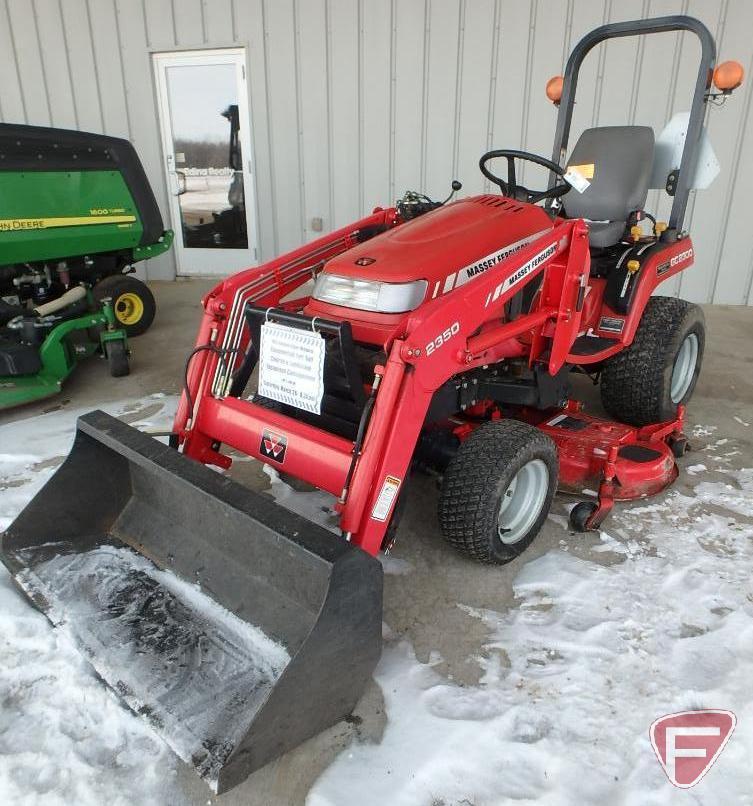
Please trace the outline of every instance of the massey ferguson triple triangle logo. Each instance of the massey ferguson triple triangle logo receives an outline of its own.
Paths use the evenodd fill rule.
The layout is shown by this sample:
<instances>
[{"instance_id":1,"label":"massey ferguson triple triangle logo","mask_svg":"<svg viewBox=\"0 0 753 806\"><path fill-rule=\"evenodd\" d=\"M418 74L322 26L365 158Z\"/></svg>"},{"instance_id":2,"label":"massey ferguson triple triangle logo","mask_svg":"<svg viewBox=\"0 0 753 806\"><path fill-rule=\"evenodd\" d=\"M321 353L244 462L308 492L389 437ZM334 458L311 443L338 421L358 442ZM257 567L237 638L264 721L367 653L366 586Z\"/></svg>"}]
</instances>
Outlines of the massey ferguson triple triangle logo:
<instances>
[{"instance_id":1,"label":"massey ferguson triple triangle logo","mask_svg":"<svg viewBox=\"0 0 753 806\"><path fill-rule=\"evenodd\" d=\"M680 788L691 788L705 775L721 753L735 728L736 718L732 711L718 710L696 710L665 715L654 722L649 731L651 742L658 759L671 783Z\"/></svg>"},{"instance_id":2,"label":"massey ferguson triple triangle logo","mask_svg":"<svg viewBox=\"0 0 753 806\"><path fill-rule=\"evenodd\" d=\"M265 429L263 432L260 445L260 453L272 460L280 464L284 463L287 445L287 437Z\"/></svg>"}]
</instances>

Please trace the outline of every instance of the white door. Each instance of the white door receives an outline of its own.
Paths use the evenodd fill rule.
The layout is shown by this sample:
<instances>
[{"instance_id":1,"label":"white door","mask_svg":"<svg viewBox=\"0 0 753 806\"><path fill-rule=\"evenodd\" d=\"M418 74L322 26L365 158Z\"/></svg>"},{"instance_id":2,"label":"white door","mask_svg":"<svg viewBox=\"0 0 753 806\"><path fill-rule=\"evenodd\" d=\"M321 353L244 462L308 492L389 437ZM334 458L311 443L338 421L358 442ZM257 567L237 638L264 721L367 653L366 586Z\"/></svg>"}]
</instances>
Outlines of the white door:
<instances>
[{"instance_id":1,"label":"white door","mask_svg":"<svg viewBox=\"0 0 753 806\"><path fill-rule=\"evenodd\" d=\"M178 270L181 275L225 275L257 263L254 186L252 178L250 120L243 48L157 54L153 55L163 147Z\"/></svg>"}]
</instances>

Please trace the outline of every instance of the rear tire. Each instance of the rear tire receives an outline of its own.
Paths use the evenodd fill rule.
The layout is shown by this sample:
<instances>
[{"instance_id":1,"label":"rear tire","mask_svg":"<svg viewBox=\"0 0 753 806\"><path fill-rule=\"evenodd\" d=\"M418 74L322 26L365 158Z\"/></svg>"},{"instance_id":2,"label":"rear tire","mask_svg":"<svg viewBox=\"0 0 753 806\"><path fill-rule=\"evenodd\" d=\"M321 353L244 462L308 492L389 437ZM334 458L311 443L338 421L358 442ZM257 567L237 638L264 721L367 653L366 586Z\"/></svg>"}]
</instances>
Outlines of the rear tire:
<instances>
[{"instance_id":1,"label":"rear tire","mask_svg":"<svg viewBox=\"0 0 753 806\"><path fill-rule=\"evenodd\" d=\"M130 371L128 355L125 344L123 340L114 340L106 343L106 351L110 375L113 377L124 377L129 375Z\"/></svg>"},{"instance_id":2,"label":"rear tire","mask_svg":"<svg viewBox=\"0 0 753 806\"><path fill-rule=\"evenodd\" d=\"M641 426L673 419L676 415L678 405L687 403L693 393L701 367L705 343L705 321L701 307L680 299L653 296L648 303L631 345L607 361L601 373L600 386L602 403L609 414L627 424Z\"/></svg>"},{"instance_id":3,"label":"rear tire","mask_svg":"<svg viewBox=\"0 0 753 806\"><path fill-rule=\"evenodd\" d=\"M141 335L152 325L156 312L156 303L152 293L146 284L135 277L117 274L102 279L93 289L94 296L99 304L105 298L111 298L117 326L123 329L129 337Z\"/></svg>"},{"instance_id":4,"label":"rear tire","mask_svg":"<svg viewBox=\"0 0 753 806\"><path fill-rule=\"evenodd\" d=\"M557 452L553 441L538 429L514 420L491 421L478 428L462 443L444 475L439 502L438 513L442 534L453 547L474 559L486 563L507 563L519 556L533 541L547 516L557 486L558 470Z\"/></svg>"}]
</instances>

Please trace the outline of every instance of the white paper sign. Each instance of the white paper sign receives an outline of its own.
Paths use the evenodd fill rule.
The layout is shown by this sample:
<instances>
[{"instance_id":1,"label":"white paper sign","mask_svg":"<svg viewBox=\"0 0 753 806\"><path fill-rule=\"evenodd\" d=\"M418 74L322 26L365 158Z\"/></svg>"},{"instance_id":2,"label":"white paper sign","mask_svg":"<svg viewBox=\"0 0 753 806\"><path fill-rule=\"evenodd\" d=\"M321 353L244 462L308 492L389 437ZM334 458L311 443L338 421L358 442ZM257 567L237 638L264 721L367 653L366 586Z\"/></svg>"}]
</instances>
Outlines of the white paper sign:
<instances>
[{"instance_id":1,"label":"white paper sign","mask_svg":"<svg viewBox=\"0 0 753 806\"><path fill-rule=\"evenodd\" d=\"M324 373L325 341L321 334L313 331L294 328L266 321L261 328L260 362L258 392L261 396L317 414L321 414L321 403L324 391Z\"/></svg>"}]
</instances>

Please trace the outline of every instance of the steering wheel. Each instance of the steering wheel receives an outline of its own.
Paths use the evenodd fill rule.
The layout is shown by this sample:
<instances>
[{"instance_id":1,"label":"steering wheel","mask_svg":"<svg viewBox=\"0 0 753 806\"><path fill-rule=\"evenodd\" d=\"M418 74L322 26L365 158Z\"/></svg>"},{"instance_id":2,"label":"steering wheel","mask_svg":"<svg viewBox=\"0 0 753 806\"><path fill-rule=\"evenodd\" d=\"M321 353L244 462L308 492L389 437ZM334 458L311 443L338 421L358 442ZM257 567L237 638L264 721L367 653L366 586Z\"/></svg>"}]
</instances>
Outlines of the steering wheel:
<instances>
[{"instance_id":1,"label":"steering wheel","mask_svg":"<svg viewBox=\"0 0 753 806\"><path fill-rule=\"evenodd\" d=\"M480 158L479 167L483 175L489 180L500 187L503 195L520 201L535 203L544 199L558 198L570 191L571 185L565 181L555 183L553 187L543 191L532 191L516 182L515 163L516 159L529 161L548 169L559 177L564 177L565 170L551 160L529 152L514 150L503 149L489 151ZM506 182L495 175L487 168L486 163L495 158L503 157L507 159L508 173Z\"/></svg>"}]
</instances>

